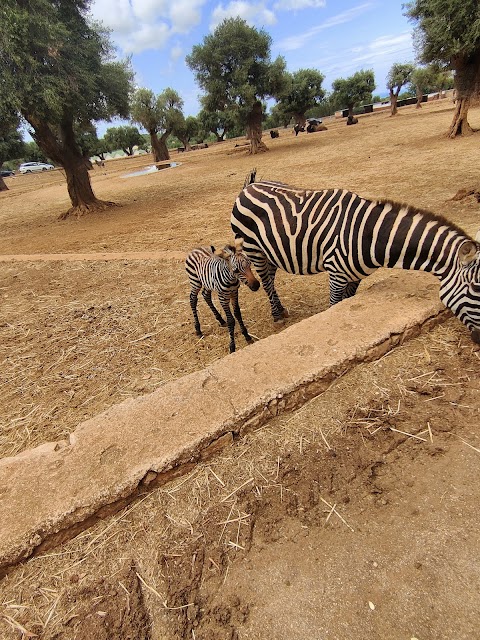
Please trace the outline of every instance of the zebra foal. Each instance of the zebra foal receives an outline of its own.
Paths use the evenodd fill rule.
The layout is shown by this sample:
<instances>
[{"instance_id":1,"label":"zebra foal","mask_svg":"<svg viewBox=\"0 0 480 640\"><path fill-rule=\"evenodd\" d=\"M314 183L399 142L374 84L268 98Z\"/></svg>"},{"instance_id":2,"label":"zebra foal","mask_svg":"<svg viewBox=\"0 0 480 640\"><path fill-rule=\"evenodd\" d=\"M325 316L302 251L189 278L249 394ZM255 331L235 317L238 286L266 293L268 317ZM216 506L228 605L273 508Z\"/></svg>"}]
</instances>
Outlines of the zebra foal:
<instances>
[{"instance_id":1,"label":"zebra foal","mask_svg":"<svg viewBox=\"0 0 480 640\"><path fill-rule=\"evenodd\" d=\"M440 280L440 300L469 328L473 340L480 345L480 230L475 241L459 228L440 216L408 205L386 200L368 200L354 193L340 189L313 190L296 188L282 183L267 181L255 182L255 170L248 177L233 207L231 223L235 238L243 238L245 251L258 273L270 301L273 317L276 322L288 316L276 292L274 280L278 267L292 274L316 274L324 271L329 273L330 305L335 304L355 294L361 280L380 267L411 269L430 272Z\"/></svg>"},{"instance_id":2,"label":"zebra foal","mask_svg":"<svg viewBox=\"0 0 480 640\"><path fill-rule=\"evenodd\" d=\"M222 249L216 250L213 246L193 249L187 256L185 265L191 287L190 298L190 304L194 318L194 324L197 336L203 337L197 311L198 294L201 290L203 297L221 326L228 326L230 338L229 352L235 352L234 326L236 317L243 335L248 343L254 342L244 324L238 300L238 290L241 282L254 291L258 290L261 285L252 273L250 261L243 250L243 243L242 239L236 239L235 246L227 245ZM216 291L221 305L226 315L226 322L216 308L212 300L212 291ZM231 302L233 307L233 316L230 307Z\"/></svg>"}]
</instances>

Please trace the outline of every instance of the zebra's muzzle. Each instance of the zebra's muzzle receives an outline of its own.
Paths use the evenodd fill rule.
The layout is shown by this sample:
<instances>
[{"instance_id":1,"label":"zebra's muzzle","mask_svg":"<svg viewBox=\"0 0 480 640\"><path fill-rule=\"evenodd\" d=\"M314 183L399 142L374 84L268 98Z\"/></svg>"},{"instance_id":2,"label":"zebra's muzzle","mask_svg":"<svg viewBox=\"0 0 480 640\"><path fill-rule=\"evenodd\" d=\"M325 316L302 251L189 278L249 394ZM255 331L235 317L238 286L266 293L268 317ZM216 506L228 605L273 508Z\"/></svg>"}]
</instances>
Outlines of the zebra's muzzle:
<instances>
[{"instance_id":1,"label":"zebra's muzzle","mask_svg":"<svg viewBox=\"0 0 480 640\"><path fill-rule=\"evenodd\" d=\"M260 282L257 280L255 280L255 281L251 283L249 281L247 284L252 291L257 291L260 287Z\"/></svg>"},{"instance_id":2,"label":"zebra's muzzle","mask_svg":"<svg viewBox=\"0 0 480 640\"><path fill-rule=\"evenodd\" d=\"M480 345L480 330L476 329L474 329L471 331L471 335L472 339L475 343Z\"/></svg>"}]
</instances>

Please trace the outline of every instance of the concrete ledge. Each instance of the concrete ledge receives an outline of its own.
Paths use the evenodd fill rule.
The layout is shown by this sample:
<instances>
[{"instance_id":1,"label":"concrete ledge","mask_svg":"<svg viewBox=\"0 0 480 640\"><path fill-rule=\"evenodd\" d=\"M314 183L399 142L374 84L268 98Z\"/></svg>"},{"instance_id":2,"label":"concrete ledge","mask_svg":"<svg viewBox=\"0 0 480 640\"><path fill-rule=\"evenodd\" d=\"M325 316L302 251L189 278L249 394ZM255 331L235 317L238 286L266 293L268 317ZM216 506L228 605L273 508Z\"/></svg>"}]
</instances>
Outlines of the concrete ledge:
<instances>
[{"instance_id":1,"label":"concrete ledge","mask_svg":"<svg viewBox=\"0 0 480 640\"><path fill-rule=\"evenodd\" d=\"M228 356L202 370L166 384L151 394L126 401L79 425L67 441L46 444L13 457L0 460L0 576L16 563L72 537L98 520L117 511L140 494L190 470L196 462L207 457L249 429L257 427L274 415L301 406L306 400L319 394L340 374L362 361L376 359L404 340L418 334L422 326L439 322L449 314L438 300L438 282L428 274L392 272L389 277L351 299Z\"/></svg>"}]
</instances>

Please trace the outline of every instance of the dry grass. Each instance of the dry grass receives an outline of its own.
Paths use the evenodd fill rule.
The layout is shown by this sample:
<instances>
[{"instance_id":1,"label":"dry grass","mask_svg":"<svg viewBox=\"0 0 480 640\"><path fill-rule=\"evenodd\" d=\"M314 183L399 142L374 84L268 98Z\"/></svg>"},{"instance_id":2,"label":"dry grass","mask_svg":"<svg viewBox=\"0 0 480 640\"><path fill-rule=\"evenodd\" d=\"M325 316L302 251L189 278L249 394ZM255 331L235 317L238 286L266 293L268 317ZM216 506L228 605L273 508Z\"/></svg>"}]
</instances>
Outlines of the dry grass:
<instances>
[{"instance_id":1,"label":"dry grass","mask_svg":"<svg viewBox=\"0 0 480 640\"><path fill-rule=\"evenodd\" d=\"M463 352L475 361L479 359L456 319L390 354L338 379L327 392L292 415L279 417L187 476L145 496L112 519L97 524L67 544L16 569L1 583L0 636L53 638L81 607L66 596L103 572L114 577L128 558L134 558L151 612L189 605L169 601L160 566L162 558L179 558L195 543L208 541L210 572L224 580L230 561L248 547L253 517L248 507L252 504L287 500L290 490L283 479L301 457L333 455L339 437L357 429L366 440L388 432L423 447L435 441L437 424L424 416L439 404L478 416L478 403L457 393L463 382L471 384L479 370L471 366L458 371L457 360ZM152 391L163 383L203 367L226 354L229 341L202 304L200 311L205 340L195 339L188 302L188 287L182 264L174 261L135 261L125 260L69 263L6 263L2 265L0 326L1 396L0 456L11 455L45 441L63 438L81 421L126 398ZM4 254L20 254L100 251L183 250L202 243L222 243L230 237L228 213L252 161L225 144L183 156L179 168L136 179L122 179L121 174L148 161L132 160L107 165L107 175L96 173L92 179L98 197L120 201L122 207L95 217L58 223L58 216L69 204L59 173L18 178L0 202L0 251ZM333 122L327 132L296 138L286 131L270 143L271 152L258 159L259 176L315 187L343 186L365 195L392 198L435 210L472 232L479 226L479 208L474 198L449 203L454 193L477 182L477 136L451 142L441 137L451 118L451 105L436 104L417 112L405 110L395 121L383 115L362 119L356 128ZM327 307L328 296L325 277L295 278L279 273L278 288L294 323ZM274 332L266 297L243 289L241 300L250 333L262 338ZM342 509L325 497L324 525L356 528ZM397 422L412 398L419 399L418 421L400 429ZM480 111L472 110L472 125L480 125Z\"/></svg>"}]
</instances>

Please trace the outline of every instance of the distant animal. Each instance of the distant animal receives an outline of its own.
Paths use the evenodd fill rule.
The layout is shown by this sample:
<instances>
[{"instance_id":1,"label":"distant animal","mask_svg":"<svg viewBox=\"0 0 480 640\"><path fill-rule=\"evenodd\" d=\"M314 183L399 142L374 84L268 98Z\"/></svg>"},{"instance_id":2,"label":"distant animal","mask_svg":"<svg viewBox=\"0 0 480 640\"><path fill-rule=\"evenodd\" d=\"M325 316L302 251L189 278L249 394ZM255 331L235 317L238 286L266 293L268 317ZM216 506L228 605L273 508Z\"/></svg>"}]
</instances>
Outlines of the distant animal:
<instances>
[{"instance_id":1,"label":"distant animal","mask_svg":"<svg viewBox=\"0 0 480 640\"><path fill-rule=\"evenodd\" d=\"M358 118L355 117L351 115L350 114L347 118L347 120L346 124L349 125L353 125L358 123Z\"/></svg>"},{"instance_id":2,"label":"distant animal","mask_svg":"<svg viewBox=\"0 0 480 640\"><path fill-rule=\"evenodd\" d=\"M190 303L194 319L194 325L197 336L203 337L197 311L198 295L201 290L203 297L221 326L228 326L230 338L229 350L234 353L235 349L234 327L236 317L243 335L248 343L254 342L243 322L238 299L238 290L241 282L256 292L260 286L251 269L251 263L243 250L243 240L237 239L234 246L228 245L221 249L217 250L212 246L193 249L187 256L185 265L191 287L190 296ZM216 308L212 300L212 290L217 292L219 301L226 315L226 322ZM233 306L233 316L230 307L231 301Z\"/></svg>"},{"instance_id":3,"label":"distant animal","mask_svg":"<svg viewBox=\"0 0 480 640\"><path fill-rule=\"evenodd\" d=\"M299 132L303 132L305 131L305 127L304 126L297 123L293 128L293 131L297 137Z\"/></svg>"},{"instance_id":4,"label":"distant animal","mask_svg":"<svg viewBox=\"0 0 480 640\"><path fill-rule=\"evenodd\" d=\"M270 135L272 139L277 138L279 138L279 131L277 130L270 130Z\"/></svg>"},{"instance_id":5,"label":"distant animal","mask_svg":"<svg viewBox=\"0 0 480 640\"><path fill-rule=\"evenodd\" d=\"M309 119L307 122L307 126L306 130L308 134L309 133L321 131L326 131L327 127L326 126L322 124L322 120L320 119Z\"/></svg>"},{"instance_id":6,"label":"distant animal","mask_svg":"<svg viewBox=\"0 0 480 640\"><path fill-rule=\"evenodd\" d=\"M440 300L470 329L472 340L480 345L480 230L474 240L460 228L434 213L388 200L370 200L343 189L313 190L293 187L279 182L265 181L255 182L255 171L252 171L234 205L231 217L231 225L236 238L243 238L245 252L254 265L269 299L274 320L278 321L288 316L275 289L274 279L278 267L292 274L314 274L326 271L329 275L331 306L356 294L360 281L381 267L428 271L440 280Z\"/></svg>"}]
</instances>

